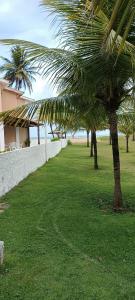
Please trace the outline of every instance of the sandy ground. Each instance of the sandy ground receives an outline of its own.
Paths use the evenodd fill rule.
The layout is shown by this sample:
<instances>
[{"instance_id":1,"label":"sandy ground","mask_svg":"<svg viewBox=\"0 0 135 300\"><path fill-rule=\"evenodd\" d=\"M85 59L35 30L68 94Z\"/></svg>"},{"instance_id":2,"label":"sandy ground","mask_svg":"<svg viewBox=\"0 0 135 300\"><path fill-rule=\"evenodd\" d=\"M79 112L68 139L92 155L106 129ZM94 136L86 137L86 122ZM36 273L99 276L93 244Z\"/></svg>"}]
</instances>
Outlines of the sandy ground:
<instances>
[{"instance_id":1,"label":"sandy ground","mask_svg":"<svg viewBox=\"0 0 135 300\"><path fill-rule=\"evenodd\" d=\"M86 144L87 142L87 138L86 137L82 138L75 137L73 138L67 137L67 141L69 139L72 143L73 144ZM38 144L38 143L37 139L32 139L31 142L31 146L34 146ZM45 139L41 138L41 144L45 144ZM97 139L99 143L101 140L101 138L99 137ZM47 141L49 144L50 140L50 139L48 139Z\"/></svg>"},{"instance_id":2,"label":"sandy ground","mask_svg":"<svg viewBox=\"0 0 135 300\"><path fill-rule=\"evenodd\" d=\"M86 138L70 138L70 140L72 143L73 144L80 144L87 143L87 142Z\"/></svg>"},{"instance_id":3,"label":"sandy ground","mask_svg":"<svg viewBox=\"0 0 135 300\"><path fill-rule=\"evenodd\" d=\"M72 143L73 144L87 144L87 138L86 137L84 138L69 138L69 139ZM102 141L101 137L97 137L97 142L102 142Z\"/></svg>"}]
</instances>

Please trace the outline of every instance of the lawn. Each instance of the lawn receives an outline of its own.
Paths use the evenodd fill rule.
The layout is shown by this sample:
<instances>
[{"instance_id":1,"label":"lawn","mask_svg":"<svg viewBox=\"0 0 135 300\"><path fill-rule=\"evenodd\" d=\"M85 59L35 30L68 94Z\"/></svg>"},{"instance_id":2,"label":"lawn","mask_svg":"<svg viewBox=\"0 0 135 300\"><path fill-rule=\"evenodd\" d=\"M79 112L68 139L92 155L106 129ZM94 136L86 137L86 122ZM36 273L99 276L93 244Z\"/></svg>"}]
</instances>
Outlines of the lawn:
<instances>
[{"instance_id":1,"label":"lawn","mask_svg":"<svg viewBox=\"0 0 135 300\"><path fill-rule=\"evenodd\" d=\"M112 172L111 149L106 139L101 139L99 143L99 171L93 171L93 160L89 158L89 150L83 145L68 146L61 154L49 162L22 182L2 199L1 202L6 202L11 206L0 217L0 240L5 240L5 263L0 270L0 300L88 300L125 300L135 300L135 181L135 143L130 142L130 153L126 155L123 138L121 141L122 185L125 204L134 210L121 214L114 214L110 208L113 197L113 177Z\"/></svg>"}]
</instances>

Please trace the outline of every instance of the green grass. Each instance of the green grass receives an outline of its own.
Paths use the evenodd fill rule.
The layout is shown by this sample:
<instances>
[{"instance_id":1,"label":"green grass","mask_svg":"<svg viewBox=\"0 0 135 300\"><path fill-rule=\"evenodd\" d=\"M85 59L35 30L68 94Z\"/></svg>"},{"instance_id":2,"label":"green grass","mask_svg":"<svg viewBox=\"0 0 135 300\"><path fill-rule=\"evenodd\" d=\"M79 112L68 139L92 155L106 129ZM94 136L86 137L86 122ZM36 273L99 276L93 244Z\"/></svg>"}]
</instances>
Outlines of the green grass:
<instances>
[{"instance_id":1,"label":"green grass","mask_svg":"<svg viewBox=\"0 0 135 300\"><path fill-rule=\"evenodd\" d=\"M0 300L82 300L116 300L131 300L135 299L135 215L132 211L124 214L115 214L109 209L105 208L112 204L113 194L113 180L111 154L111 148L105 139L101 139L99 146L99 157L100 171L93 171L93 160L88 157L89 151L84 145L69 146L58 156L50 161L36 172L31 175L0 200L9 203L10 208L0 215L0 239L5 241L5 263L0 270ZM126 155L123 138L121 141L122 185L125 204L135 209L135 143L130 142L130 153Z\"/></svg>"}]
</instances>

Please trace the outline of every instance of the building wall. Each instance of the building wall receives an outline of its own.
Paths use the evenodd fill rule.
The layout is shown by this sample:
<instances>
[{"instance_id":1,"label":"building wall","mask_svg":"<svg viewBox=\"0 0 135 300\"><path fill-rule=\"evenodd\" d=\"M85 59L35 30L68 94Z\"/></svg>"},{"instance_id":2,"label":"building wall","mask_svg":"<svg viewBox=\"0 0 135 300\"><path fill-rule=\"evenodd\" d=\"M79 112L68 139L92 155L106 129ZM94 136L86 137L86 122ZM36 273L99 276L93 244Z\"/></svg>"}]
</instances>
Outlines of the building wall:
<instances>
[{"instance_id":1,"label":"building wall","mask_svg":"<svg viewBox=\"0 0 135 300\"><path fill-rule=\"evenodd\" d=\"M13 151L0 154L0 196L4 195L6 193L10 190L31 173L33 172L46 163L47 160L57 155L61 150L61 149L66 147L67 145L67 141L65 140L60 140L62 141L53 142L47 143L49 144L44 144L40 145Z\"/></svg>"},{"instance_id":2,"label":"building wall","mask_svg":"<svg viewBox=\"0 0 135 300\"><path fill-rule=\"evenodd\" d=\"M16 108L18 106L24 105L25 104L30 103L29 99L21 95L23 94L23 93L16 90L8 87L8 82L4 80L0 80L0 112L1 112ZM7 145L11 143L16 141L16 129L10 126L6 127L6 129L5 130L2 124L0 124L0 151L4 151L5 149L5 145ZM25 145L24 144L28 136L27 133L27 129L23 129L22 131L21 129L20 141L21 139L21 144Z\"/></svg>"},{"instance_id":3,"label":"building wall","mask_svg":"<svg viewBox=\"0 0 135 300\"><path fill-rule=\"evenodd\" d=\"M17 138L16 140L16 129L17 131L16 127L10 126L5 126L4 130L5 144L7 147L10 143L15 142L16 142ZM26 146L25 143L26 139L27 141L28 136L28 132L27 128L18 128L19 130L19 134L20 146L21 144L24 148Z\"/></svg>"},{"instance_id":4,"label":"building wall","mask_svg":"<svg viewBox=\"0 0 135 300\"><path fill-rule=\"evenodd\" d=\"M5 145L8 146L10 143L15 142L16 142L16 128L11 126L5 126L4 129Z\"/></svg>"},{"instance_id":5,"label":"building wall","mask_svg":"<svg viewBox=\"0 0 135 300\"><path fill-rule=\"evenodd\" d=\"M25 143L28 138L28 129L26 128L19 128L20 142L20 143L24 148L26 146Z\"/></svg>"},{"instance_id":6,"label":"building wall","mask_svg":"<svg viewBox=\"0 0 135 300\"><path fill-rule=\"evenodd\" d=\"M17 107L18 103L18 98L17 100L18 95L15 93L13 93L7 90L2 90L2 111L6 111L14 108Z\"/></svg>"},{"instance_id":7,"label":"building wall","mask_svg":"<svg viewBox=\"0 0 135 300\"><path fill-rule=\"evenodd\" d=\"M0 151L4 151L5 147L4 132L4 127L2 123L0 123ZM0 112L2 112L2 94L1 85L0 88Z\"/></svg>"},{"instance_id":8,"label":"building wall","mask_svg":"<svg viewBox=\"0 0 135 300\"><path fill-rule=\"evenodd\" d=\"M2 112L2 90L0 85L0 112Z\"/></svg>"},{"instance_id":9,"label":"building wall","mask_svg":"<svg viewBox=\"0 0 135 300\"><path fill-rule=\"evenodd\" d=\"M28 101L26 101L22 96L22 100L20 97L22 95L15 93L17 92L12 91L12 89L2 89L1 91L2 103L2 107L1 111L5 111L16 108L18 106L20 106L28 103Z\"/></svg>"}]
</instances>

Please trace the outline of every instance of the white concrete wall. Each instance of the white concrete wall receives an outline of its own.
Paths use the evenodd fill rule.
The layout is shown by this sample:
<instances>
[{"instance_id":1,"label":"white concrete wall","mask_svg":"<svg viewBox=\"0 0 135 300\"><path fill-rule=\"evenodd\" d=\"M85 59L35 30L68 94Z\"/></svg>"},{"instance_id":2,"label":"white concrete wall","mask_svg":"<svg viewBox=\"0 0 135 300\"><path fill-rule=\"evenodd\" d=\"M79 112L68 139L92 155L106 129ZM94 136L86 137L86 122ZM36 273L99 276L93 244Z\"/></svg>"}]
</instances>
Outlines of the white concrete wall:
<instances>
[{"instance_id":1,"label":"white concrete wall","mask_svg":"<svg viewBox=\"0 0 135 300\"><path fill-rule=\"evenodd\" d=\"M18 149L20 146L20 136L19 129L21 128L17 127L15 128L16 130L16 142Z\"/></svg>"},{"instance_id":2,"label":"white concrete wall","mask_svg":"<svg viewBox=\"0 0 135 300\"><path fill-rule=\"evenodd\" d=\"M45 144L35 146L18 150L10 151L12 152L1 153L0 156L0 196L4 195L4 194L10 190L31 173L38 169L40 166L44 165L47 160L55 156L60 152L62 148L65 148L67 144L67 140L60 140L62 141L51 142L45 145Z\"/></svg>"},{"instance_id":3,"label":"white concrete wall","mask_svg":"<svg viewBox=\"0 0 135 300\"><path fill-rule=\"evenodd\" d=\"M4 132L4 128L3 124L0 124L0 151L4 151L5 147L5 141Z\"/></svg>"}]
</instances>

